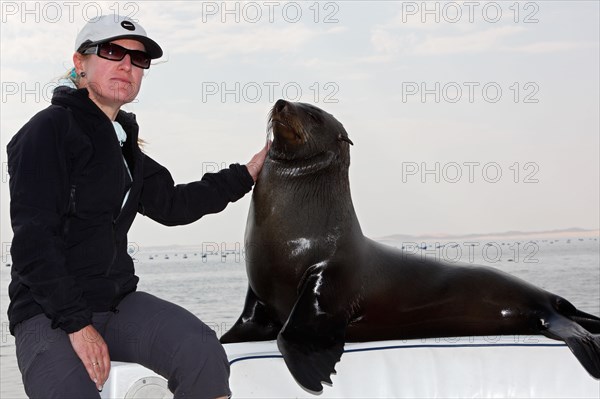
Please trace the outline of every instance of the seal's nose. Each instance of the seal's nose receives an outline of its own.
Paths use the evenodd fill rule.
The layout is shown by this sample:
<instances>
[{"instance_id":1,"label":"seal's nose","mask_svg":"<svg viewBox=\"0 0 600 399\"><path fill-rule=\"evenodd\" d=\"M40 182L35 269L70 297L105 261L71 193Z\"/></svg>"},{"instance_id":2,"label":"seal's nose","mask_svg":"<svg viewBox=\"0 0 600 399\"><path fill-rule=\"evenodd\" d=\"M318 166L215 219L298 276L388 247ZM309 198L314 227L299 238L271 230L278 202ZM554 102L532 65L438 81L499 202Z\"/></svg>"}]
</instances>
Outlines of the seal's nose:
<instances>
[{"instance_id":1,"label":"seal's nose","mask_svg":"<svg viewBox=\"0 0 600 399\"><path fill-rule=\"evenodd\" d=\"M274 112L277 113L283 112L285 109L289 104L288 102L282 99L280 99L275 103L274 108Z\"/></svg>"}]
</instances>

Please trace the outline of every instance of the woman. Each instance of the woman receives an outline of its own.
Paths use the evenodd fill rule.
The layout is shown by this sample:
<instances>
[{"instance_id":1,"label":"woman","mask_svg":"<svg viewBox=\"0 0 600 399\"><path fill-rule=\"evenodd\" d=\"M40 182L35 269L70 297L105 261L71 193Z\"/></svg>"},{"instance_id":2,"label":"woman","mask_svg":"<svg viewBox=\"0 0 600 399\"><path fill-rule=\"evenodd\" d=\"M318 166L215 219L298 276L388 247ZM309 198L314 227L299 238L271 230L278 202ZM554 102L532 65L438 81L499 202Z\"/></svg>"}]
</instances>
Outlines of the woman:
<instances>
[{"instance_id":1,"label":"woman","mask_svg":"<svg viewBox=\"0 0 600 399\"><path fill-rule=\"evenodd\" d=\"M262 167L268 146L254 156L246 166L235 164L218 173L205 175L201 181L176 186L167 170L142 152L138 145L138 127L134 115L120 110L121 106L132 101L139 92L144 70L149 68L151 59L162 57L162 50L135 21L123 17L105 16L88 22L77 37L72 82L55 90L51 106L35 115L14 137L7 147L11 198L11 220L14 233L11 251L13 261L9 311L10 329L15 336L18 362L27 394L31 397L74 398L97 398L109 374L111 360L139 363L164 376L176 397L212 398L230 395L228 384L229 368L226 356L213 331L185 309L145 293L135 291L137 282L131 257L127 253L127 233L138 211L166 226L192 223L205 214L218 212L250 191Z\"/></svg>"}]
</instances>

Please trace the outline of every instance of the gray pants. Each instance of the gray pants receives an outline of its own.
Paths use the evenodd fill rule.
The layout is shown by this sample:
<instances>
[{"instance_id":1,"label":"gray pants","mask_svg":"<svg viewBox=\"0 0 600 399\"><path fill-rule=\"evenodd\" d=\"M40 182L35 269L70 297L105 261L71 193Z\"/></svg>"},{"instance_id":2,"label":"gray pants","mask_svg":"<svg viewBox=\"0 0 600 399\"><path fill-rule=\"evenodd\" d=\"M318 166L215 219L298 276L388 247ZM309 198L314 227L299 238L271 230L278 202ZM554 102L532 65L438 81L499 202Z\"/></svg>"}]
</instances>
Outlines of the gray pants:
<instances>
[{"instance_id":1,"label":"gray pants","mask_svg":"<svg viewBox=\"0 0 600 399\"><path fill-rule=\"evenodd\" d=\"M93 324L107 344L111 360L138 363L165 377L175 398L211 398L230 395L228 383L229 365L226 355L213 330L184 308L142 292L134 292L123 299L117 308L118 312L93 313ZM15 331L17 358L26 393L31 398L74 398L83 399L100 397L83 364L72 348L68 335L63 330L51 328L49 319L42 313L17 325Z\"/></svg>"}]
</instances>

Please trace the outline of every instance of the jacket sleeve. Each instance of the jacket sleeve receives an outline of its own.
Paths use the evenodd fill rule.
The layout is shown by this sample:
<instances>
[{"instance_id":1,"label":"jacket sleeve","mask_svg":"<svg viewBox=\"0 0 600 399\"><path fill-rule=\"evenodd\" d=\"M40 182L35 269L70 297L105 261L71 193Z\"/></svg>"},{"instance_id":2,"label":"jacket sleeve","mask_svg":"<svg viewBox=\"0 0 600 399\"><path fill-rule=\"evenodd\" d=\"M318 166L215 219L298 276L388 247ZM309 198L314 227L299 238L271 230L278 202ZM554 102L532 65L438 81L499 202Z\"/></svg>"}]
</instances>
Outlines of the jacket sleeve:
<instances>
[{"instance_id":1,"label":"jacket sleeve","mask_svg":"<svg viewBox=\"0 0 600 399\"><path fill-rule=\"evenodd\" d=\"M54 113L45 110L35 116L20 130L7 146L10 196L11 196L10 210L12 227L14 234L11 247L13 266L12 272L13 280L17 279L22 289L28 289L34 300L51 320L54 328L58 327L69 333L77 331L91 323L91 311L83 298L83 294L66 267L65 245L62 232L64 217L67 210L69 189L67 159L65 148L65 132L68 128L68 116L60 114L61 110L54 109ZM57 112L65 118L57 118Z\"/></svg>"},{"instance_id":2,"label":"jacket sleeve","mask_svg":"<svg viewBox=\"0 0 600 399\"><path fill-rule=\"evenodd\" d=\"M162 224L172 226L192 223L205 215L222 211L230 202L234 202L241 198L252 189L254 182L245 165L233 164L217 173L206 173L200 181L175 185L172 177L168 170L146 155L144 161L144 179L139 208L139 212Z\"/></svg>"}]
</instances>

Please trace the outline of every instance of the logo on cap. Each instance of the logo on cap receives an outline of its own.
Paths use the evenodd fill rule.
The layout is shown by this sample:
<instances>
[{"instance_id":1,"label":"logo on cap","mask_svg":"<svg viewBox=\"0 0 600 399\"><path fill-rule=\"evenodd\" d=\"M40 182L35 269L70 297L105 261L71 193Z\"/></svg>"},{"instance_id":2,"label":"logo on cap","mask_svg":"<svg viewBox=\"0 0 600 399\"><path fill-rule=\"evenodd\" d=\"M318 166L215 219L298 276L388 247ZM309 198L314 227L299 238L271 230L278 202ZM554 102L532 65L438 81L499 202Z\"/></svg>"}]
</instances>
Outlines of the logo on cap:
<instances>
[{"instance_id":1,"label":"logo on cap","mask_svg":"<svg viewBox=\"0 0 600 399\"><path fill-rule=\"evenodd\" d=\"M121 24L121 26L125 29L132 31L136 30L135 29L135 27L133 23L129 21L122 21Z\"/></svg>"}]
</instances>

